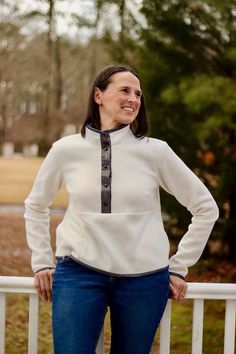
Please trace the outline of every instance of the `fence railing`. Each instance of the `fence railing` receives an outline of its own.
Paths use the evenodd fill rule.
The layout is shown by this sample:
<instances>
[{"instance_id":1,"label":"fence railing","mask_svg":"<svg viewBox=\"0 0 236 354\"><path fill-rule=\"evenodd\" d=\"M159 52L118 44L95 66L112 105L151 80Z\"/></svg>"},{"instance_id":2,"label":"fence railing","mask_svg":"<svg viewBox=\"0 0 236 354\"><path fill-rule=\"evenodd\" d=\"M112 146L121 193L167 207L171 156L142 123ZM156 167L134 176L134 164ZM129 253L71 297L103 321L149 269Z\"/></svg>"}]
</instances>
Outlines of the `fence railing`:
<instances>
[{"instance_id":1,"label":"fence railing","mask_svg":"<svg viewBox=\"0 0 236 354\"><path fill-rule=\"evenodd\" d=\"M188 283L188 288L186 298L193 299L193 314L192 337L192 354L202 354L203 325L204 311L204 299L218 300L220 299L226 301L225 312L224 343L224 354L234 354L235 342L236 297L236 284L214 283ZM29 293L29 313L28 354L38 354L38 315L39 298L33 284L33 278L29 277L16 277L0 276L0 354L5 354L5 334L6 312L6 293ZM170 354L170 343L171 305L171 300L169 300L163 317L160 326L160 354ZM103 354L104 350L103 345L103 333L102 331L97 348L96 354Z\"/></svg>"}]
</instances>

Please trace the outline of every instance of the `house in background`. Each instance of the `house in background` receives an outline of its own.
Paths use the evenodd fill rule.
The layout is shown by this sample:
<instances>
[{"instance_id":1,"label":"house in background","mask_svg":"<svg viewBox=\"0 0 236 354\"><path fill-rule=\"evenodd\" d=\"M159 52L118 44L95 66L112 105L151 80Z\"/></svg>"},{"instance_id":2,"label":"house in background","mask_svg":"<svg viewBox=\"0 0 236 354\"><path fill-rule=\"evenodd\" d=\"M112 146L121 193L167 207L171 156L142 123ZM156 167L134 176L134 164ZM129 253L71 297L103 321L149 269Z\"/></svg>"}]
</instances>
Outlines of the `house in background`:
<instances>
[{"instance_id":1,"label":"house in background","mask_svg":"<svg viewBox=\"0 0 236 354\"><path fill-rule=\"evenodd\" d=\"M43 138L42 121L42 116L33 114L31 115L27 115L16 117L12 120L11 125L7 130L5 134L4 141L2 142L0 147L1 155L8 158L19 156L37 156L39 152L39 145ZM58 136L55 135L55 131L52 130L50 140L52 142L63 136L74 134L78 131L78 124L74 123L77 119L70 114L70 119L66 119L66 123L63 119L60 135Z\"/></svg>"},{"instance_id":2,"label":"house in background","mask_svg":"<svg viewBox=\"0 0 236 354\"><path fill-rule=\"evenodd\" d=\"M38 152L38 144L42 136L42 132L40 128L40 121L37 116L28 115L26 116L16 117L12 122L10 127L6 130L4 141L2 142L1 151L3 157L11 157L17 155L15 154L20 154L26 156L37 156Z\"/></svg>"}]
</instances>

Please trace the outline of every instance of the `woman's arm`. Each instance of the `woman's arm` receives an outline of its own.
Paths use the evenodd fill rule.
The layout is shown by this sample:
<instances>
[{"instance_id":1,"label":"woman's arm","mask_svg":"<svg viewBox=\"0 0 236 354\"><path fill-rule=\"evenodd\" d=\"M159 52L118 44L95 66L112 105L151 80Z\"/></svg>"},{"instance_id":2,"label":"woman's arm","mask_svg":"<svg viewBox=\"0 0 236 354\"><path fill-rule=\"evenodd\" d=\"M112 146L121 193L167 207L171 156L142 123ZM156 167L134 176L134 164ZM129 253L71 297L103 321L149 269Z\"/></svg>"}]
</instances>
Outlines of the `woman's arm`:
<instances>
[{"instance_id":1,"label":"woman's arm","mask_svg":"<svg viewBox=\"0 0 236 354\"><path fill-rule=\"evenodd\" d=\"M25 211L24 218L25 216L26 235L28 244L32 252L32 268L34 272L37 272L44 269L55 268L52 252L49 229L50 225L49 208L53 198L61 186L63 181L61 168L57 160L57 153L54 144L44 161L38 173L31 191L28 197L25 201Z\"/></svg>"},{"instance_id":2,"label":"woman's arm","mask_svg":"<svg viewBox=\"0 0 236 354\"><path fill-rule=\"evenodd\" d=\"M177 252L170 259L170 274L184 278L187 274L189 266L195 264L201 255L214 225L214 224L218 217L218 208L212 196L208 190L198 177L191 171L165 142L163 149L161 160L159 166L159 170L160 186L169 193L173 195L179 202L187 208L192 215L192 219L187 231L179 243Z\"/></svg>"},{"instance_id":3,"label":"woman's arm","mask_svg":"<svg viewBox=\"0 0 236 354\"><path fill-rule=\"evenodd\" d=\"M34 284L41 298L47 301L51 301L52 297L52 285L53 275L55 271L54 266L49 229L50 225L49 207L53 198L61 186L63 181L61 169L57 160L56 155L55 146L53 146L44 161L37 175L31 192L25 202L25 221L27 242L32 252L32 268L35 273L34 276Z\"/></svg>"}]
</instances>

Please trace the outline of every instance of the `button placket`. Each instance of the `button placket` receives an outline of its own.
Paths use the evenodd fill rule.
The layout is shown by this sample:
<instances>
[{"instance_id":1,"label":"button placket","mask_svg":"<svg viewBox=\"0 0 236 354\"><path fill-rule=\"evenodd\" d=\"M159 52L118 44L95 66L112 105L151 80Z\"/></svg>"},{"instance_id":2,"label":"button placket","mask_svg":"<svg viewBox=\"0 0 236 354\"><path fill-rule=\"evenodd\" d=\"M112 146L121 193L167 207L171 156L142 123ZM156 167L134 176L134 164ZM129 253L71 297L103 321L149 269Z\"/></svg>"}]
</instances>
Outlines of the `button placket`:
<instances>
[{"instance_id":1,"label":"button placket","mask_svg":"<svg viewBox=\"0 0 236 354\"><path fill-rule=\"evenodd\" d=\"M100 137L101 141L101 167L102 165L101 174L101 212L104 213L111 213L111 144L110 137L109 133L101 133Z\"/></svg>"}]
</instances>

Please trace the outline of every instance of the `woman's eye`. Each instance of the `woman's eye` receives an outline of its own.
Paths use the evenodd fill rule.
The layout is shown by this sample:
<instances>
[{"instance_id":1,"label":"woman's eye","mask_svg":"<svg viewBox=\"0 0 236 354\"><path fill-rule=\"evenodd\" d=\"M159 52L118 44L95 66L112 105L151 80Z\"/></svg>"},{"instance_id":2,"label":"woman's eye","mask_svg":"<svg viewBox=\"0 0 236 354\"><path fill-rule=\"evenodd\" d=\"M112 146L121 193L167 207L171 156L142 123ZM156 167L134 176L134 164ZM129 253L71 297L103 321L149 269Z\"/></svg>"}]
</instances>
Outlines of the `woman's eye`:
<instances>
[{"instance_id":1,"label":"woman's eye","mask_svg":"<svg viewBox=\"0 0 236 354\"><path fill-rule=\"evenodd\" d=\"M121 89L121 91L127 94L129 94L129 92L130 92L128 88L125 88ZM142 94L142 93L138 91L136 92L135 93L136 97L141 98Z\"/></svg>"}]
</instances>

